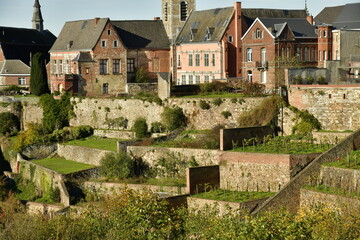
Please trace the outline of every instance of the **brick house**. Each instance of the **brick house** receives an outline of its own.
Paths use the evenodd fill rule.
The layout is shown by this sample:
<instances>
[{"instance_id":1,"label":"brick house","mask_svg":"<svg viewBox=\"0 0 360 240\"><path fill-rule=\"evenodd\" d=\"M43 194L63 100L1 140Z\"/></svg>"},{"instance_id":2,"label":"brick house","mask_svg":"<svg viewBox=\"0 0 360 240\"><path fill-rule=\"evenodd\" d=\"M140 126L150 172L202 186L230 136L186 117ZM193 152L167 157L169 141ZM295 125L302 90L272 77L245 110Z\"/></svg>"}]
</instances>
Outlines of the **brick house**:
<instances>
[{"instance_id":1,"label":"brick house","mask_svg":"<svg viewBox=\"0 0 360 240\"><path fill-rule=\"evenodd\" d=\"M243 48L242 37L258 16L288 19L297 18L306 18L307 14L306 10L289 10L267 9L243 9L240 2L235 2L233 7L213 9L201 11L193 11L190 15L184 26L178 36L175 45L175 50L173 66L173 71L174 79L178 85L205 83L214 80L225 80L229 78L240 78L244 76L242 67L243 57Z\"/></svg>"},{"instance_id":2,"label":"brick house","mask_svg":"<svg viewBox=\"0 0 360 240\"><path fill-rule=\"evenodd\" d=\"M294 18L290 19L276 18L257 18L242 38L243 46L243 77L252 82L260 83L266 85L266 88L271 89L276 88L284 84L283 80L277 77L278 73L276 67L277 61L282 61L296 57L300 61L302 66L317 66L317 56L318 40L315 27L308 21L312 18Z\"/></svg>"},{"instance_id":3,"label":"brick house","mask_svg":"<svg viewBox=\"0 0 360 240\"><path fill-rule=\"evenodd\" d=\"M139 20L135 21L111 21L107 18L95 18L95 19L75 21L65 23L58 39L50 50L51 60L50 74L51 86L51 91L69 91L89 96L101 95L106 94L113 95L126 92L126 85L133 80L136 69L141 68L148 72L150 78L155 78L157 72L169 72L170 44L164 26L160 20L146 21Z\"/></svg>"},{"instance_id":4,"label":"brick house","mask_svg":"<svg viewBox=\"0 0 360 240\"><path fill-rule=\"evenodd\" d=\"M17 85L23 87L29 87L30 79L30 67L21 61L19 60L6 60L4 61L0 61L0 87L4 87L12 85Z\"/></svg>"}]
</instances>

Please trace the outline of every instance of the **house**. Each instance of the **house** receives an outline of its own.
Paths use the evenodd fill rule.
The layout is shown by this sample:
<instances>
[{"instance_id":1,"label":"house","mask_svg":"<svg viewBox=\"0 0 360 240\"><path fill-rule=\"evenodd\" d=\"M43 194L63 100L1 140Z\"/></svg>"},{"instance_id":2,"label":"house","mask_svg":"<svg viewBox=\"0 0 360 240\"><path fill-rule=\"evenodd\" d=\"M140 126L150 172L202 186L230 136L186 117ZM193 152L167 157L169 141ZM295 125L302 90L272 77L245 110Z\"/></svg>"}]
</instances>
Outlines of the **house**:
<instances>
[{"instance_id":1,"label":"house","mask_svg":"<svg viewBox=\"0 0 360 240\"><path fill-rule=\"evenodd\" d=\"M230 78L241 78L244 76L242 67L243 57L244 57L242 37L258 16L271 18L283 18L287 19L298 18L307 18L307 10L289 10L267 9L242 9L240 2L235 2L233 7L213 9L201 11L193 11L185 23L175 42L175 52L173 57L176 61L173 62L173 77L177 85L196 84L210 82L214 80L226 80Z\"/></svg>"},{"instance_id":2,"label":"house","mask_svg":"<svg viewBox=\"0 0 360 240\"><path fill-rule=\"evenodd\" d=\"M163 24L159 19L148 21L143 20L129 21L112 21L107 18L96 18L94 19L66 22L57 40L50 51L51 59L50 75L51 91L69 91L89 96L101 95L105 94L114 95L126 92L126 84L134 80L136 69L142 68L148 73L150 78L155 78L157 72L169 72L170 66L170 43Z\"/></svg>"},{"instance_id":3,"label":"house","mask_svg":"<svg viewBox=\"0 0 360 240\"><path fill-rule=\"evenodd\" d=\"M311 18L294 18L290 19L278 18L257 18L242 38L243 50L243 77L249 81L264 84L269 89L275 88L284 85L284 73L281 73L279 65L295 58L300 62L302 66L317 66L317 55L318 39L315 26L311 25Z\"/></svg>"},{"instance_id":4,"label":"house","mask_svg":"<svg viewBox=\"0 0 360 240\"><path fill-rule=\"evenodd\" d=\"M38 0L36 0L34 6L33 29L19 28L0 26L0 66L3 66L0 69L1 74L0 87L5 87L11 85L15 85L28 86L30 79L30 71L29 69L31 58L35 53L40 52L42 53L48 63L51 56L47 53L57 38L48 30L43 30L43 21Z\"/></svg>"}]
</instances>

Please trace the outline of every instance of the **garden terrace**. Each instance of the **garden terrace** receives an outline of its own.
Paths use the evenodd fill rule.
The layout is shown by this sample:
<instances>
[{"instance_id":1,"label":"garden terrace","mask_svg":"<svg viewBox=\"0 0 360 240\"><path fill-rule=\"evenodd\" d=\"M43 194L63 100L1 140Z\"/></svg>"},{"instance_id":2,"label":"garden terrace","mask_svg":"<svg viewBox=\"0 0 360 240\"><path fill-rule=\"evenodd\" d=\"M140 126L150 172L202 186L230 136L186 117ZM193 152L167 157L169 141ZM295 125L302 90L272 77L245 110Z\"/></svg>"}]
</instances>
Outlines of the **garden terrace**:
<instances>
[{"instance_id":1,"label":"garden terrace","mask_svg":"<svg viewBox=\"0 0 360 240\"><path fill-rule=\"evenodd\" d=\"M222 201L235 202L244 202L269 197L275 194L271 192L246 192L232 191L220 189L216 190L209 191L202 193L192 195L192 197L199 198L214 200Z\"/></svg>"},{"instance_id":2,"label":"garden terrace","mask_svg":"<svg viewBox=\"0 0 360 240\"><path fill-rule=\"evenodd\" d=\"M328 166L340 168L355 169L360 170L360 150L358 150L350 153L350 154L343 158L340 158L336 161L329 163L324 164L324 166Z\"/></svg>"},{"instance_id":3,"label":"garden terrace","mask_svg":"<svg viewBox=\"0 0 360 240\"><path fill-rule=\"evenodd\" d=\"M53 170L62 174L67 174L81 171L93 168L95 167L94 165L86 164L73 161L67 160L64 158L45 158L47 159L32 160L31 162L36 164L47 168Z\"/></svg>"},{"instance_id":4,"label":"garden terrace","mask_svg":"<svg viewBox=\"0 0 360 240\"><path fill-rule=\"evenodd\" d=\"M120 140L118 139L101 138L95 137L88 137L90 138L76 140L72 140L62 144L66 145L70 145L83 147L99 149L100 150L112 151L116 152L117 150L117 142Z\"/></svg>"}]
</instances>

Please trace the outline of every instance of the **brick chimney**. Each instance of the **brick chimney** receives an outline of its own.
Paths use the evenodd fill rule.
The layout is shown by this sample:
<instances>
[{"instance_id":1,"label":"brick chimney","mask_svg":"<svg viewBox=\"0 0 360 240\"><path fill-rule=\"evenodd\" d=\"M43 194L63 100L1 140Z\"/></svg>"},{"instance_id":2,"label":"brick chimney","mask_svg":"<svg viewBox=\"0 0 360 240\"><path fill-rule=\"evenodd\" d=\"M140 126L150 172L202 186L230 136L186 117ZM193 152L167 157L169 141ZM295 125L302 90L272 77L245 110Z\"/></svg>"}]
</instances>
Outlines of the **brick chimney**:
<instances>
[{"instance_id":1,"label":"brick chimney","mask_svg":"<svg viewBox=\"0 0 360 240\"><path fill-rule=\"evenodd\" d=\"M312 25L314 25L313 18L313 16L309 15L311 16L307 16L307 21Z\"/></svg>"},{"instance_id":2,"label":"brick chimney","mask_svg":"<svg viewBox=\"0 0 360 240\"><path fill-rule=\"evenodd\" d=\"M154 20L160 20L160 17L154 17Z\"/></svg>"},{"instance_id":3,"label":"brick chimney","mask_svg":"<svg viewBox=\"0 0 360 240\"><path fill-rule=\"evenodd\" d=\"M95 17L94 20L94 27L96 27L100 19L99 17Z\"/></svg>"}]
</instances>

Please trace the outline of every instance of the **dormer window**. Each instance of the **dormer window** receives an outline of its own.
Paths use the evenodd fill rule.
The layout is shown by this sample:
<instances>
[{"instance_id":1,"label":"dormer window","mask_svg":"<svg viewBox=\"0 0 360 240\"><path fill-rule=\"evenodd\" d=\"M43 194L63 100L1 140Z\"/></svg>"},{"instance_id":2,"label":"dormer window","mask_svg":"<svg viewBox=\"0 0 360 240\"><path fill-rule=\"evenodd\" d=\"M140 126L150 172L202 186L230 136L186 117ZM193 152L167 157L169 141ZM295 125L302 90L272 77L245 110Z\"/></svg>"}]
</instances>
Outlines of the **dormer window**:
<instances>
[{"instance_id":1,"label":"dormer window","mask_svg":"<svg viewBox=\"0 0 360 240\"><path fill-rule=\"evenodd\" d=\"M199 29L196 29L192 28L190 32L190 41L193 41L196 34L198 30Z\"/></svg>"},{"instance_id":2,"label":"dormer window","mask_svg":"<svg viewBox=\"0 0 360 240\"><path fill-rule=\"evenodd\" d=\"M190 34L190 41L193 41L194 37L194 35L192 31Z\"/></svg>"}]
</instances>

